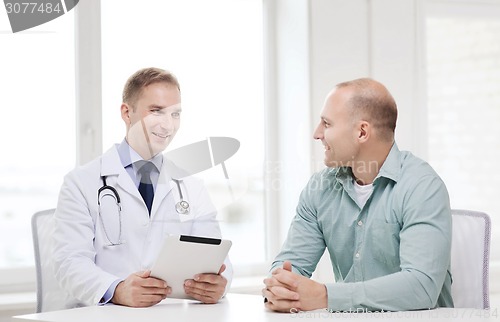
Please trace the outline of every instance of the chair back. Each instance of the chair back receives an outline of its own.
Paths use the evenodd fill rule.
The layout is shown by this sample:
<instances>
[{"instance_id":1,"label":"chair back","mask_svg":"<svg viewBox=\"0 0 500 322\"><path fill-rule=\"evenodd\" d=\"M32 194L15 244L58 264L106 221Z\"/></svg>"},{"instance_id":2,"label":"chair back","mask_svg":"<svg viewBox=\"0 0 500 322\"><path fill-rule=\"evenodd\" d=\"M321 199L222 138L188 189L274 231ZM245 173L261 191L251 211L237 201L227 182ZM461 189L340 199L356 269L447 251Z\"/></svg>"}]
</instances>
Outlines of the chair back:
<instances>
[{"instance_id":1,"label":"chair back","mask_svg":"<svg viewBox=\"0 0 500 322\"><path fill-rule=\"evenodd\" d=\"M55 209L50 209L35 213L32 217L31 221L35 260L37 288L37 313L61 309L65 308L64 304L68 297L67 293L63 291L56 280L52 263L52 236L54 229L54 215Z\"/></svg>"},{"instance_id":2,"label":"chair back","mask_svg":"<svg viewBox=\"0 0 500 322\"><path fill-rule=\"evenodd\" d=\"M491 222L488 215L478 211L452 209L452 217L453 229L452 242L451 265L452 282L451 291L455 307L460 308L468 308L485 309L489 308L489 260L491 229Z\"/></svg>"}]
</instances>

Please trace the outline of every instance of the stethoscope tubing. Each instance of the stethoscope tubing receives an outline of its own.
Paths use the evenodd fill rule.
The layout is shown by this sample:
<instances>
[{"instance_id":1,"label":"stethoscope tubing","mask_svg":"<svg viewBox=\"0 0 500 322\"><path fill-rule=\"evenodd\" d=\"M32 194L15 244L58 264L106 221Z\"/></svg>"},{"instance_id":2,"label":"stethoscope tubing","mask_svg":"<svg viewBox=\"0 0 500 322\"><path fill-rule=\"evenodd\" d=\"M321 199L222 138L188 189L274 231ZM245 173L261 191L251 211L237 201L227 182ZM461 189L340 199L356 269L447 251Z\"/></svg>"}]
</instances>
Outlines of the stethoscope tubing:
<instances>
[{"instance_id":1,"label":"stethoscope tubing","mask_svg":"<svg viewBox=\"0 0 500 322\"><path fill-rule=\"evenodd\" d=\"M114 187L107 185L106 180L106 176L100 176L103 182L103 186L98 189L98 199L97 197L98 203L98 214L105 236L109 243L109 246L115 246L123 244L123 242L121 238L122 234L122 225L121 208L121 204L120 197L118 191ZM106 190L110 190L112 192L112 196L115 200L118 207L119 231L118 238L118 242L113 242L110 238L103 220L101 213L101 208L100 197L101 193Z\"/></svg>"},{"instance_id":2,"label":"stethoscope tubing","mask_svg":"<svg viewBox=\"0 0 500 322\"><path fill-rule=\"evenodd\" d=\"M103 185L99 188L97 192L98 210L101 223L105 236L109 242L109 246L115 246L123 244L123 241L121 240L122 234L122 230L121 201L120 196L117 190L113 187L107 184L106 180L106 176L101 176L101 180L103 181ZM103 220L101 213L101 194L106 190L111 191L111 196L113 196L116 202L118 209L119 228L118 241L114 243L110 238ZM176 183L180 199L180 201L175 204L175 209L178 214L185 215L189 214L190 210L190 206L188 202L184 198L180 184L181 180L175 179L171 179Z\"/></svg>"}]
</instances>

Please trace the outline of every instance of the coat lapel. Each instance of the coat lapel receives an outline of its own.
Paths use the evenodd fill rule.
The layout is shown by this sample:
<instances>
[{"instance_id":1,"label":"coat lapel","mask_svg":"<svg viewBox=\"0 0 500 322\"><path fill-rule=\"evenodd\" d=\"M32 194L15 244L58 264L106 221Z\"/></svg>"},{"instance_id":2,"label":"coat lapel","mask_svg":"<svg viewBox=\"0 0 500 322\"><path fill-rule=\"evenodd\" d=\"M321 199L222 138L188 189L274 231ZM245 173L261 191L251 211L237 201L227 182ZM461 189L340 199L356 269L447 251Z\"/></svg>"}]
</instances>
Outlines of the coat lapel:
<instances>
[{"instance_id":1,"label":"coat lapel","mask_svg":"<svg viewBox=\"0 0 500 322\"><path fill-rule=\"evenodd\" d=\"M116 146L114 146L102 155L101 176L117 176L116 185L143 203L143 199L133 181L122 165ZM151 213L151 219L158 212L160 207L171 191L176 186L172 179L172 175L178 177L179 168L169 161L164 157L155 191Z\"/></svg>"},{"instance_id":2,"label":"coat lapel","mask_svg":"<svg viewBox=\"0 0 500 322\"><path fill-rule=\"evenodd\" d=\"M116 146L114 146L105 153L103 154L102 159L101 172L101 176L117 176L116 185L119 186L126 192L142 201L142 198L137 188L127 172L124 168L121 162Z\"/></svg>"}]
</instances>

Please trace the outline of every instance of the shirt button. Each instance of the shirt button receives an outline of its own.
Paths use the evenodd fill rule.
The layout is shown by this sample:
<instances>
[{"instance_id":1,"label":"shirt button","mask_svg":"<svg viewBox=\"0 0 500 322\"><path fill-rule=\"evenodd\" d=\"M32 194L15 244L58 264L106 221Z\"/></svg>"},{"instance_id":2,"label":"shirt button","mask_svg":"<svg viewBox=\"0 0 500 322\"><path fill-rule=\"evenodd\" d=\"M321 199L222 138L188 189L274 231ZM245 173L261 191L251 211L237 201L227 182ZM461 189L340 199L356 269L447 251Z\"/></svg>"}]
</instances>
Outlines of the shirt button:
<instances>
[{"instance_id":1,"label":"shirt button","mask_svg":"<svg viewBox=\"0 0 500 322\"><path fill-rule=\"evenodd\" d=\"M361 221L358 221L357 225L360 226L364 225L362 224L364 223L360 220Z\"/></svg>"},{"instance_id":2,"label":"shirt button","mask_svg":"<svg viewBox=\"0 0 500 322\"><path fill-rule=\"evenodd\" d=\"M355 255L356 258L359 258L360 256L359 252L358 254L357 252Z\"/></svg>"}]
</instances>

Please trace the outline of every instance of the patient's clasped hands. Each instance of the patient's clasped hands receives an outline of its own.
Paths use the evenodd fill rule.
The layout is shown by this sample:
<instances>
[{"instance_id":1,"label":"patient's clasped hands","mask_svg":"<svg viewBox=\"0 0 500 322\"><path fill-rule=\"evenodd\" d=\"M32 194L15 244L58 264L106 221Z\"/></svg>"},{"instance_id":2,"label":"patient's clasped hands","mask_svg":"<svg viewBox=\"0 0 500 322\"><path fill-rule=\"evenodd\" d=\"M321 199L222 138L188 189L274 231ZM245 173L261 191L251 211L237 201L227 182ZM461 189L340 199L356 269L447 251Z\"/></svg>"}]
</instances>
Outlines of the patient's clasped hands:
<instances>
[{"instance_id":1,"label":"patient's clasped hands","mask_svg":"<svg viewBox=\"0 0 500 322\"><path fill-rule=\"evenodd\" d=\"M262 291L263 296L267 299L265 304L268 309L281 312L289 312L306 311L324 308L328 306L326 286L308 278L292 272L292 265L289 261L285 261L282 268L278 268L273 271L271 276L264 280L265 287Z\"/></svg>"}]
</instances>

